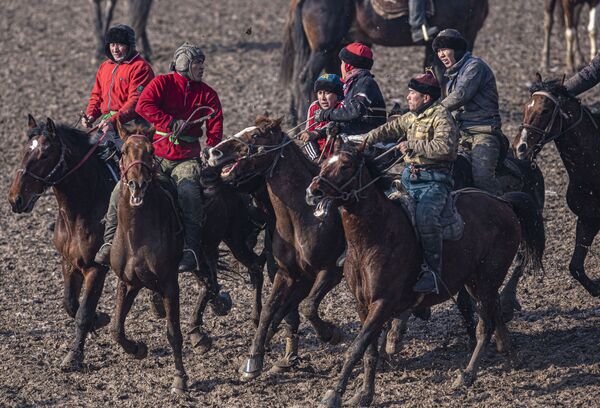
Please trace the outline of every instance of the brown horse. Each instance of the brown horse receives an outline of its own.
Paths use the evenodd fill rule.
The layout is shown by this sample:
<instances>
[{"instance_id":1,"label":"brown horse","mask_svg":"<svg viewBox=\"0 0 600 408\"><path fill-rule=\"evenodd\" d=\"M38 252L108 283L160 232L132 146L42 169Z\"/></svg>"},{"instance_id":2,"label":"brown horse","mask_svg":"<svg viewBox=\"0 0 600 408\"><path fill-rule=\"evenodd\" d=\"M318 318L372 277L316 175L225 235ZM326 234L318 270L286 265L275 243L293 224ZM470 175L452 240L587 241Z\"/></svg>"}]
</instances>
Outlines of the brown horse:
<instances>
[{"instance_id":1,"label":"brown horse","mask_svg":"<svg viewBox=\"0 0 600 408\"><path fill-rule=\"evenodd\" d=\"M322 320L318 314L318 307L323 297L341 281L341 268L335 265L344 248L344 240L339 217L331 217L324 222L317 219L304 199L303 189L317 173L318 167L310 161L281 129L281 120L257 118L256 125L241 132L210 150L209 165L222 167L222 176L225 181L246 180L253 177L264 176L270 201L275 214L276 225L272 240L273 255L278 266L270 296L263 306L258 327L248 357L241 368L242 380L248 380L257 377L262 371L266 343L269 331L275 331L284 316L291 314L287 335L289 342L297 342L298 320L293 317L297 315L301 301L300 311L313 325L320 339L334 344L340 341L341 331L331 323ZM286 356L279 366L285 369L287 353L291 349L286 346Z\"/></svg>"},{"instance_id":2,"label":"brown horse","mask_svg":"<svg viewBox=\"0 0 600 408\"><path fill-rule=\"evenodd\" d=\"M109 323L109 315L95 311L102 292L107 269L93 262L94 257L102 242L103 227L101 221L106 211L108 202L114 183L107 168L94 155L88 156L92 148L90 137L85 133L64 125L57 125L49 118L45 124L38 125L33 117L29 115L28 143L24 148L20 166L10 187L9 199L14 213L32 212L38 198L48 187L52 187L58 206L58 211L54 236L54 244L61 256L64 285L63 304L69 316L76 320L75 338L67 355L60 366L66 370L78 370L83 367L84 345L88 333ZM81 304L78 298L82 293Z\"/></svg>"},{"instance_id":3,"label":"brown horse","mask_svg":"<svg viewBox=\"0 0 600 408\"><path fill-rule=\"evenodd\" d=\"M347 352L344 364L334 389L328 391L320 404L329 407L339 407L353 368L365 352L363 386L349 404L359 406L369 405L373 399L375 374L378 357L377 340L385 322L418 305L427 307L446 301L462 287L466 287L478 306L477 344L468 366L455 381L454 386L470 385L475 379L482 350L494 332L498 351L512 353L509 335L502 318L499 303L498 291L522 241L526 246L528 262L540 264L544 245L543 220L528 195L521 193L509 193L499 199L479 190L471 189L458 193L457 206L465 222L464 233L461 240L444 242L442 288L439 295L421 295L411 291L421 268L421 250L412 224L405 210L388 199L375 181L360 149L344 147L322 165L321 172L307 189L307 201L320 201L318 207L323 212L333 206L341 206L344 230L348 244L348 253L344 269L344 276L357 301L362 328Z\"/></svg>"},{"instance_id":4,"label":"brown horse","mask_svg":"<svg viewBox=\"0 0 600 408\"><path fill-rule=\"evenodd\" d=\"M293 123L305 114L311 99L313 84L322 70L339 73L340 65L337 55L343 43L351 40L387 46L414 46L407 17L385 19L374 10L370 0L291 0L285 31L281 72L282 82L291 89L291 114ZM435 15L428 21L439 29L452 28L459 30L464 36L472 50L478 32L482 27L488 13L488 0L435 0ZM440 65L430 43L426 45L424 66Z\"/></svg>"},{"instance_id":5,"label":"brown horse","mask_svg":"<svg viewBox=\"0 0 600 408\"><path fill-rule=\"evenodd\" d=\"M568 94L561 81L556 80L543 82L541 76L537 74L536 81L530 89L531 97L525 105L520 133L512 141L517 157L533 161L546 144L554 142L569 176L568 187L566 197L568 206L577 217L575 248L569 265L570 273L594 297L600 297L600 282L591 280L585 273L584 262L595 237L600 229L600 169L598 165L600 158L600 133L597 121L578 99Z\"/></svg>"},{"instance_id":6,"label":"brown horse","mask_svg":"<svg viewBox=\"0 0 600 408\"><path fill-rule=\"evenodd\" d=\"M118 225L111 252L111 267L118 277L116 303L111 329L113 336L126 352L140 359L147 357L147 346L142 342L134 342L125 337L125 319L139 291L144 287L160 294L166 313L168 340L173 350L175 365L175 375L171 389L175 392L187 391L187 378L182 359L182 335L180 327L180 314L178 272L178 264L181 258L183 249L183 230L176 206L174 197L163 187L155 176L157 167L154 158L154 151L150 136L142 133L140 128L134 128L126 138L122 148L121 171L122 184L120 189L118 201ZM120 135L125 136L119 122L117 126Z\"/></svg>"},{"instance_id":7,"label":"brown horse","mask_svg":"<svg viewBox=\"0 0 600 408\"><path fill-rule=\"evenodd\" d=\"M566 54L565 60L568 71L574 71L577 65L575 62L575 52L577 49L578 64L585 61L580 45L577 29L580 19L581 8L586 3L589 8L589 22L587 28L588 35L590 43L590 60L594 57L597 51L596 42L596 14L600 4L600 0L546 0L544 10L544 32L545 32L541 66L542 70L549 68L550 52L550 39L554 21L554 12L556 4L558 3L565 28Z\"/></svg>"}]
</instances>

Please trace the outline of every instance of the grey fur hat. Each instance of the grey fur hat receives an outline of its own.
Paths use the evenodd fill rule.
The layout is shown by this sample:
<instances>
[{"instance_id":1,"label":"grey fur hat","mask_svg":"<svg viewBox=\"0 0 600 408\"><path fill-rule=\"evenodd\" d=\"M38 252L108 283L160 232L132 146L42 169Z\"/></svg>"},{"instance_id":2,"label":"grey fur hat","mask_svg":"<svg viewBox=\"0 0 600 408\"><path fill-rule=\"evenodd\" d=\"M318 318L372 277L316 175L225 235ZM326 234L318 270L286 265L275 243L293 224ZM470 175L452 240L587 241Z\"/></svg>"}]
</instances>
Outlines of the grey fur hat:
<instances>
[{"instance_id":1,"label":"grey fur hat","mask_svg":"<svg viewBox=\"0 0 600 408\"><path fill-rule=\"evenodd\" d=\"M201 48L198 46L185 42L175 51L170 67L171 71L174 71L189 79L189 74L192 62L196 61L205 62L205 55Z\"/></svg>"}]
</instances>

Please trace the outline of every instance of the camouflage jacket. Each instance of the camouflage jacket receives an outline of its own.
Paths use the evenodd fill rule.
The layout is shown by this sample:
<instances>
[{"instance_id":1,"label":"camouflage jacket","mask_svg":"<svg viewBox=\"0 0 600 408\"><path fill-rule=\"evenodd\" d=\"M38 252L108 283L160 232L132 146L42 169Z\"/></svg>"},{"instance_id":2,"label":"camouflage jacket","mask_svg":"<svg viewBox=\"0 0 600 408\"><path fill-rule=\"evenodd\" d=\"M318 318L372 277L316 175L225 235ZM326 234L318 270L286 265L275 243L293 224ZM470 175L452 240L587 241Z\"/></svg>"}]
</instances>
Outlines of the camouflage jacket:
<instances>
[{"instance_id":1,"label":"camouflage jacket","mask_svg":"<svg viewBox=\"0 0 600 408\"><path fill-rule=\"evenodd\" d=\"M411 152L405 156L405 162L419 164L451 165L456 160L459 136L459 130L450 112L440 104L436 102L419 114L409 112L369 132L365 140L368 146L379 142L408 141L408 147Z\"/></svg>"}]
</instances>

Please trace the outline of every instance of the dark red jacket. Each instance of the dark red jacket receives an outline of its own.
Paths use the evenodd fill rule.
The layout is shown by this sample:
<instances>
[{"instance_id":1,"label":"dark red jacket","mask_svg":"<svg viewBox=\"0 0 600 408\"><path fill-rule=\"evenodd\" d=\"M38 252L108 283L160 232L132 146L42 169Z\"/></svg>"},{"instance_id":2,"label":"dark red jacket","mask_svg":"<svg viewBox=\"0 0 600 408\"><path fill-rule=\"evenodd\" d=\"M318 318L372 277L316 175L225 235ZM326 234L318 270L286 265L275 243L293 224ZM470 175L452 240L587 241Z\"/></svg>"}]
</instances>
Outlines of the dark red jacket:
<instances>
[{"instance_id":1,"label":"dark red jacket","mask_svg":"<svg viewBox=\"0 0 600 408\"><path fill-rule=\"evenodd\" d=\"M118 111L109 120L113 122L118 119L123 125L136 117L135 108L139 97L142 91L154 77L152 66L137 53L133 58L118 64L109 59L101 64L96 75L96 79L85 114L94 121L101 116L113 111Z\"/></svg>"},{"instance_id":2,"label":"dark red jacket","mask_svg":"<svg viewBox=\"0 0 600 408\"><path fill-rule=\"evenodd\" d=\"M307 117L308 121L306 125L306 131L317 131L319 134L319 138L316 139L317 144L318 143L320 151L322 150L327 138L325 131L326 126L331 122L325 121L316 123L313 117L317 110L322 109L319 104L318 99L309 106ZM338 108L342 106L342 102L340 100L334 108Z\"/></svg>"},{"instance_id":3,"label":"dark red jacket","mask_svg":"<svg viewBox=\"0 0 600 408\"><path fill-rule=\"evenodd\" d=\"M155 141L165 136L158 133L171 133L173 120L186 120L198 106L211 106L215 111L215 115L210 119L206 121L206 145L214 146L221 141L223 132L223 117L220 100L215 90L203 82L197 82L191 81L177 73L171 73L155 77L141 94L136 110L138 114L155 126L157 133L154 137ZM199 139L197 141L191 142L180 140L178 144L174 144L167 137L155 144L155 155L171 160L179 160L200 157L200 145L199 140L203 135L202 122L191 126L183 130L183 136ZM191 121L211 113L206 108L197 112Z\"/></svg>"}]
</instances>

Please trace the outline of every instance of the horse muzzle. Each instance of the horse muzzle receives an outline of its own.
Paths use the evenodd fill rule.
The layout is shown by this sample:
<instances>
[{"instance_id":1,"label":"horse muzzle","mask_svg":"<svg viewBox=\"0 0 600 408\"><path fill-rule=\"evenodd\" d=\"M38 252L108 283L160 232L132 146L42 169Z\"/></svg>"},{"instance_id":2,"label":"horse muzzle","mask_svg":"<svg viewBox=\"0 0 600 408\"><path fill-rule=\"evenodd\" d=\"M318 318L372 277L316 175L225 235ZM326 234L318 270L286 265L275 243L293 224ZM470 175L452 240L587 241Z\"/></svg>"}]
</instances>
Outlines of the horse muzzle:
<instances>
[{"instance_id":1,"label":"horse muzzle","mask_svg":"<svg viewBox=\"0 0 600 408\"><path fill-rule=\"evenodd\" d=\"M523 142L519 143L515 151L516 155L517 158L521 160L526 159L529 148L528 144L526 142Z\"/></svg>"},{"instance_id":2,"label":"horse muzzle","mask_svg":"<svg viewBox=\"0 0 600 408\"><path fill-rule=\"evenodd\" d=\"M11 204L11 208L13 212L18 214L25 213L31 213L35 205L41 194L34 194L28 199L30 200L25 200L21 195L17 195L13 198L9 198L9 203Z\"/></svg>"},{"instance_id":3,"label":"horse muzzle","mask_svg":"<svg viewBox=\"0 0 600 408\"><path fill-rule=\"evenodd\" d=\"M149 184L147 181L142 181L139 185L136 181L130 180L127 184L130 194L129 203L131 207L138 207L142 205L144 200L144 196Z\"/></svg>"}]
</instances>

